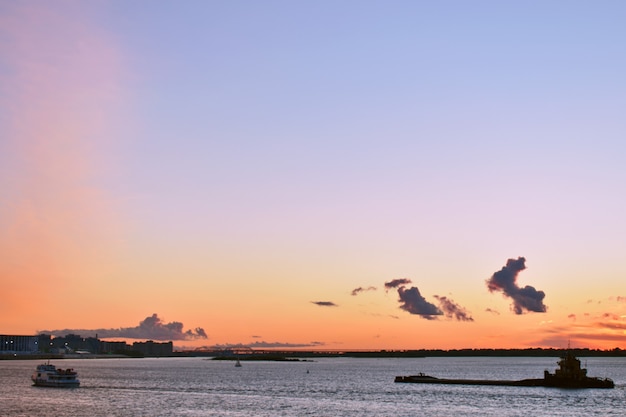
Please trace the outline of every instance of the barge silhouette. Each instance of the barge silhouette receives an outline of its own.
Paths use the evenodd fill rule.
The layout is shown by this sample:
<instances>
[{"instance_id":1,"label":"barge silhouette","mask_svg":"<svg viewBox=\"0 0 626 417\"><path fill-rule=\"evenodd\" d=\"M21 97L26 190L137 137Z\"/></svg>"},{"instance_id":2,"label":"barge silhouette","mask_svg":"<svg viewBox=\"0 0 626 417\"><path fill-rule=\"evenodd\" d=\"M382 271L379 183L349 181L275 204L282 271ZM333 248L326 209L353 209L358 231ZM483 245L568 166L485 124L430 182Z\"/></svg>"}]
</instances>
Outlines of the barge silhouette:
<instances>
[{"instance_id":1,"label":"barge silhouette","mask_svg":"<svg viewBox=\"0 0 626 417\"><path fill-rule=\"evenodd\" d=\"M443 384L470 385L513 386L542 387L569 388L614 388L614 382L608 378L588 377L586 368L581 368L580 361L569 350L558 362L559 368L554 373L550 373L548 370L544 371L544 378L538 379L508 380L488 380L458 379L438 378L420 373L416 375L404 376L399 376L395 377L395 382L404 383Z\"/></svg>"}]
</instances>

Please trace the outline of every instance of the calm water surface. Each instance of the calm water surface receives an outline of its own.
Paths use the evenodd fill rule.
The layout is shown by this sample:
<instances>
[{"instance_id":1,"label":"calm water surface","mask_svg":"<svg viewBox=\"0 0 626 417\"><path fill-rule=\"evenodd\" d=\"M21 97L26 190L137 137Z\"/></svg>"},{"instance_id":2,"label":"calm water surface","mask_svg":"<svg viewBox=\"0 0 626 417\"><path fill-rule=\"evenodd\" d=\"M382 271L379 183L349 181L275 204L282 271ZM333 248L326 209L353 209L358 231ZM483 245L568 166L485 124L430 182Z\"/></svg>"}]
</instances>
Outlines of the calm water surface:
<instances>
[{"instance_id":1,"label":"calm water surface","mask_svg":"<svg viewBox=\"0 0 626 417\"><path fill-rule=\"evenodd\" d=\"M144 359L106 359L58 360L52 362L62 368L73 367L78 371L82 387L75 389L61 389L32 387L30 377L38 361L0 361L0 416L308 416L562 416L626 416L626 358L581 358L592 376L612 377L617 387L611 390L571 390L535 387L506 387L443 385L399 384L392 382L395 376L423 372L438 377L501 379L541 378L545 369L555 370L557 358L464 358L370 359L334 358L317 359L313 362L243 362L242 368L235 368L233 362L207 360L203 358L148 358Z\"/></svg>"}]
</instances>

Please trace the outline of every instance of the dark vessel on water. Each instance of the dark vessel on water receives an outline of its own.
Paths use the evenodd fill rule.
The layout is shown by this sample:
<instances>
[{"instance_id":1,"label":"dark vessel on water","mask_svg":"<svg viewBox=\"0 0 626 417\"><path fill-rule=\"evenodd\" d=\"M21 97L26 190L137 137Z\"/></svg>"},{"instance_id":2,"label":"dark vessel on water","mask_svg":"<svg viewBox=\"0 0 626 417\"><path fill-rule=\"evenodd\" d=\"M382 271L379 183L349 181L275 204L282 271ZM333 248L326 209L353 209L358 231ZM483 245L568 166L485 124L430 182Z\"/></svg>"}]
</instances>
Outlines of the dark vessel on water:
<instances>
[{"instance_id":1,"label":"dark vessel on water","mask_svg":"<svg viewBox=\"0 0 626 417\"><path fill-rule=\"evenodd\" d=\"M426 375L421 373L417 375L405 376L397 376L394 382L407 383L448 384L479 385L520 386L554 387L561 388L614 388L614 382L608 378L588 377L586 368L581 368L580 360L574 356L572 352L568 350L558 363L559 367L554 373L544 370L544 379L502 380L488 380L454 379L438 378Z\"/></svg>"}]
</instances>

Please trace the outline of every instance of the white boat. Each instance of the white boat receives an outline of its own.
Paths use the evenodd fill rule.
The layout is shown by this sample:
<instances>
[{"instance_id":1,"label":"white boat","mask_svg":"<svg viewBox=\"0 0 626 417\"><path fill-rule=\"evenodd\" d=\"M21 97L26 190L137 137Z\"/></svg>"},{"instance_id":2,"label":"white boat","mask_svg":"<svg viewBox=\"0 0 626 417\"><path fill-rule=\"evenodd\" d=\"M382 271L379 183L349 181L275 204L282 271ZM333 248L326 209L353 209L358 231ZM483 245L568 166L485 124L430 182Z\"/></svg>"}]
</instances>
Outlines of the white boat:
<instances>
[{"instance_id":1,"label":"white boat","mask_svg":"<svg viewBox=\"0 0 626 417\"><path fill-rule=\"evenodd\" d=\"M55 365L49 363L38 365L36 371L32 374L32 379L35 386L54 387L78 387L80 383L79 379L77 377L77 372L70 368L66 369L57 369Z\"/></svg>"}]
</instances>

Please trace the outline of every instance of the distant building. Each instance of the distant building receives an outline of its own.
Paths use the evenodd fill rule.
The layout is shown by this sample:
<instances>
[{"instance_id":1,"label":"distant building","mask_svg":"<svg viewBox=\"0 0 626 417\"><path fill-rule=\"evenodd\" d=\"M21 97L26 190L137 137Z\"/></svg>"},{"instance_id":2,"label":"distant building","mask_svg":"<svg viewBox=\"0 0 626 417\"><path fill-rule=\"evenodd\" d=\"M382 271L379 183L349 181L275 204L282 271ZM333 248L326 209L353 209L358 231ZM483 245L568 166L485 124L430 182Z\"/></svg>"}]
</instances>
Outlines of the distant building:
<instances>
[{"instance_id":1,"label":"distant building","mask_svg":"<svg viewBox=\"0 0 626 417\"><path fill-rule=\"evenodd\" d=\"M100 341L100 353L113 354L117 354L127 352L131 348L126 342L122 341Z\"/></svg>"},{"instance_id":2,"label":"distant building","mask_svg":"<svg viewBox=\"0 0 626 417\"><path fill-rule=\"evenodd\" d=\"M38 336L10 335L0 335L0 352L5 354L10 353L35 353L39 351Z\"/></svg>"},{"instance_id":3,"label":"distant building","mask_svg":"<svg viewBox=\"0 0 626 417\"><path fill-rule=\"evenodd\" d=\"M35 336L13 335L0 335L0 355L17 354L52 353L56 354L73 353L114 354L130 354L135 352L143 356L171 356L173 353L173 342L158 343L153 341L141 342L136 342L131 346L127 343L123 341L103 341L95 337L90 337L84 338L78 335L70 334L60 337L55 337L45 334L40 334Z\"/></svg>"},{"instance_id":4,"label":"distant building","mask_svg":"<svg viewBox=\"0 0 626 417\"><path fill-rule=\"evenodd\" d=\"M47 334L40 334L37 336L38 340L38 348L39 352L44 353L49 353L50 349L52 346L52 336Z\"/></svg>"},{"instance_id":5,"label":"distant building","mask_svg":"<svg viewBox=\"0 0 626 417\"><path fill-rule=\"evenodd\" d=\"M133 350L137 351L146 356L171 356L173 353L173 342L157 343L153 341L149 341L145 342L133 342Z\"/></svg>"}]
</instances>

